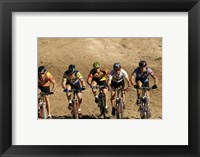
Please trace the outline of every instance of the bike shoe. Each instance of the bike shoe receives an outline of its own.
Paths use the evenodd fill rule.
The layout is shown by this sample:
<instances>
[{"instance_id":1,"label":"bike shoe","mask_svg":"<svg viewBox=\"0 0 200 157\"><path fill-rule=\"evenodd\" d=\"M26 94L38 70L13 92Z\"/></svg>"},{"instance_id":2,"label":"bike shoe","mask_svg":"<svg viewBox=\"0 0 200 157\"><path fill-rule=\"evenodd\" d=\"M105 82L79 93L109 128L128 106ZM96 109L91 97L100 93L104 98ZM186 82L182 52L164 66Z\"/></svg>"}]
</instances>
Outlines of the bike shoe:
<instances>
[{"instance_id":1,"label":"bike shoe","mask_svg":"<svg viewBox=\"0 0 200 157\"><path fill-rule=\"evenodd\" d=\"M52 119L52 116L50 115L48 115L47 119Z\"/></svg>"},{"instance_id":2,"label":"bike shoe","mask_svg":"<svg viewBox=\"0 0 200 157\"><path fill-rule=\"evenodd\" d=\"M95 96L95 103L98 103L98 97Z\"/></svg>"},{"instance_id":3,"label":"bike shoe","mask_svg":"<svg viewBox=\"0 0 200 157\"><path fill-rule=\"evenodd\" d=\"M115 110L116 110L113 106L112 111L112 115L115 116Z\"/></svg>"},{"instance_id":4,"label":"bike shoe","mask_svg":"<svg viewBox=\"0 0 200 157\"><path fill-rule=\"evenodd\" d=\"M82 118L82 113L80 111L78 112L79 118Z\"/></svg>"},{"instance_id":5,"label":"bike shoe","mask_svg":"<svg viewBox=\"0 0 200 157\"><path fill-rule=\"evenodd\" d=\"M72 103L69 103L68 108L70 111L72 108Z\"/></svg>"}]
</instances>

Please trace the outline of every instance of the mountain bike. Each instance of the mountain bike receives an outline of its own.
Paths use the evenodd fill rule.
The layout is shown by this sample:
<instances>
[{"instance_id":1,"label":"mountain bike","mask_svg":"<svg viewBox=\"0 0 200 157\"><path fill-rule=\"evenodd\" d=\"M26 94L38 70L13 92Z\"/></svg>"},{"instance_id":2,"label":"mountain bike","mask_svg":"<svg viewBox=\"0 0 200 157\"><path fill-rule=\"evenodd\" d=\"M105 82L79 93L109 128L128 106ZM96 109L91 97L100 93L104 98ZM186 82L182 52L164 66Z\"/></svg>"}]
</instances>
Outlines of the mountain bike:
<instances>
[{"instance_id":1,"label":"mountain bike","mask_svg":"<svg viewBox=\"0 0 200 157\"><path fill-rule=\"evenodd\" d=\"M103 118L106 119L106 110L105 106L106 108L106 103L105 96L103 92L103 89L108 87L104 86L106 85L99 85L97 86L93 86L90 88L95 89L99 89L98 102L98 106L100 110L100 116L104 115L103 116Z\"/></svg>"},{"instance_id":2,"label":"mountain bike","mask_svg":"<svg viewBox=\"0 0 200 157\"><path fill-rule=\"evenodd\" d=\"M38 119L47 119L47 115L48 117L47 113L46 102L45 97L46 95L50 95L54 93L52 92L47 93L41 92L40 92L39 96L40 94L40 96L38 100Z\"/></svg>"},{"instance_id":3,"label":"mountain bike","mask_svg":"<svg viewBox=\"0 0 200 157\"><path fill-rule=\"evenodd\" d=\"M119 87L115 89L116 93L116 102L115 100L116 106L116 113L117 119L123 119L124 106L124 102L122 97L120 96L120 92L124 91L128 91L126 89L120 88Z\"/></svg>"},{"instance_id":4,"label":"mountain bike","mask_svg":"<svg viewBox=\"0 0 200 157\"><path fill-rule=\"evenodd\" d=\"M138 87L140 88L136 88L142 90L142 95L140 99L141 102L139 108L140 115L141 119L149 119L151 116L151 112L149 106L149 99L146 92L151 90L154 88L150 87Z\"/></svg>"},{"instance_id":5,"label":"mountain bike","mask_svg":"<svg viewBox=\"0 0 200 157\"><path fill-rule=\"evenodd\" d=\"M70 90L65 89L64 92L69 93L67 92L72 92L73 98L72 103L72 107L71 112L72 116L74 119L78 119L82 117L81 116L78 111L79 107L79 105L80 105L78 100L77 95L79 92L83 91L83 89L76 89L74 88Z\"/></svg>"}]
</instances>

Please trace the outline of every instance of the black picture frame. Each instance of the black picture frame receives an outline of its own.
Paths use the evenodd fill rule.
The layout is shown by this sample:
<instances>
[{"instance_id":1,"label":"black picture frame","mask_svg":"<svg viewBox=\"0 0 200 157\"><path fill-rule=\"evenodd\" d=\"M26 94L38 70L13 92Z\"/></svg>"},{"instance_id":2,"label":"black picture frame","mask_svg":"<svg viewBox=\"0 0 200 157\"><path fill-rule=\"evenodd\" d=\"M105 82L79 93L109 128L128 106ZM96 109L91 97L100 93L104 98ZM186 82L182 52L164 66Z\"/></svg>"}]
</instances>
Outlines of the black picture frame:
<instances>
[{"instance_id":1,"label":"black picture frame","mask_svg":"<svg viewBox=\"0 0 200 157\"><path fill-rule=\"evenodd\" d=\"M109 156L107 157L116 156L123 156L140 157L147 156L152 157L156 155L163 157L171 156L172 157L200 157L200 113L199 101L200 95L200 84L198 81L200 74L199 68L200 66L200 21L200 4L199 0L0 0L0 143L0 152L1 156L62 156ZM189 48L188 52L189 70L188 82L189 86L189 103L188 101L189 109L189 146L107 146L39 146L41 145L35 146L12 145L12 12L59 12L63 12L74 11L72 12L88 11L90 12L95 11L102 12L106 11L111 12L111 11L122 12L174 12L188 12L189 22Z\"/></svg>"}]
</instances>

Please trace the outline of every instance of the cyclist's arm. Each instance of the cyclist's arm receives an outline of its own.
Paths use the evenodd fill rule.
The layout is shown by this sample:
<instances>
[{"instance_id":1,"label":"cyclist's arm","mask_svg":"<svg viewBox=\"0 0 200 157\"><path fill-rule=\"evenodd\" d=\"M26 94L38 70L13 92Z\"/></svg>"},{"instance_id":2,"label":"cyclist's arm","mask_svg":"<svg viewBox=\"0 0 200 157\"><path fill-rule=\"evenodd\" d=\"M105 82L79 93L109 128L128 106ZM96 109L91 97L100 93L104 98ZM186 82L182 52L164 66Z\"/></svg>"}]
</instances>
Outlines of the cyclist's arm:
<instances>
[{"instance_id":1,"label":"cyclist's arm","mask_svg":"<svg viewBox=\"0 0 200 157\"><path fill-rule=\"evenodd\" d=\"M109 75L107 83L108 84L108 88L111 89L111 83L112 77L113 76Z\"/></svg>"},{"instance_id":2,"label":"cyclist's arm","mask_svg":"<svg viewBox=\"0 0 200 157\"><path fill-rule=\"evenodd\" d=\"M93 75L91 74L89 74L87 80L88 85L90 85L91 86Z\"/></svg>"},{"instance_id":3,"label":"cyclist's arm","mask_svg":"<svg viewBox=\"0 0 200 157\"><path fill-rule=\"evenodd\" d=\"M66 89L67 88L66 84L67 80L66 78L63 78L62 82L61 86L62 84L63 89Z\"/></svg>"},{"instance_id":4,"label":"cyclist's arm","mask_svg":"<svg viewBox=\"0 0 200 157\"><path fill-rule=\"evenodd\" d=\"M50 81L53 85L51 92L52 90L52 92L56 89L57 85L57 84L54 78L53 77L52 75L49 80L50 80Z\"/></svg>"},{"instance_id":5,"label":"cyclist's arm","mask_svg":"<svg viewBox=\"0 0 200 157\"><path fill-rule=\"evenodd\" d=\"M154 74L155 75L151 75L154 80L154 84L157 85L158 83L158 79L156 75Z\"/></svg>"},{"instance_id":6,"label":"cyclist's arm","mask_svg":"<svg viewBox=\"0 0 200 157\"><path fill-rule=\"evenodd\" d=\"M133 86L137 84L136 81L136 77L134 72L131 76L130 80L132 85L133 85Z\"/></svg>"},{"instance_id":7,"label":"cyclist's arm","mask_svg":"<svg viewBox=\"0 0 200 157\"><path fill-rule=\"evenodd\" d=\"M149 69L150 74L151 76L154 80L154 84L157 85L158 83L158 78L157 77L151 69Z\"/></svg>"},{"instance_id":8,"label":"cyclist's arm","mask_svg":"<svg viewBox=\"0 0 200 157\"><path fill-rule=\"evenodd\" d=\"M83 78L79 78L79 79L81 83L82 87L85 87L85 82Z\"/></svg>"},{"instance_id":9,"label":"cyclist's arm","mask_svg":"<svg viewBox=\"0 0 200 157\"><path fill-rule=\"evenodd\" d=\"M127 86L130 87L130 82L129 77L125 77L125 78L127 82Z\"/></svg>"},{"instance_id":10,"label":"cyclist's arm","mask_svg":"<svg viewBox=\"0 0 200 157\"><path fill-rule=\"evenodd\" d=\"M122 77L125 77L127 83L127 87L130 87L130 81L127 73L124 69L123 74L124 76Z\"/></svg>"}]
</instances>

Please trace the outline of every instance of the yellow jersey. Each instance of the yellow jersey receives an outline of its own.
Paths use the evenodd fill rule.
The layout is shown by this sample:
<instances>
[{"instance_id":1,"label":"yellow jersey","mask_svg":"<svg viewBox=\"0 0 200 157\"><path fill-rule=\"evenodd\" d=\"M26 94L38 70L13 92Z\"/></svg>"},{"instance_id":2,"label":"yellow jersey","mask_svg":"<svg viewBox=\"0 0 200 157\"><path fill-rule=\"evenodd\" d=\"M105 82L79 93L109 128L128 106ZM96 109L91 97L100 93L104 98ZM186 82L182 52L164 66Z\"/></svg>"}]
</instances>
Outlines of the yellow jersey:
<instances>
[{"instance_id":1,"label":"yellow jersey","mask_svg":"<svg viewBox=\"0 0 200 157\"><path fill-rule=\"evenodd\" d=\"M40 86L47 87L45 86L50 86L52 78L53 78L50 72L46 71L45 76L43 78L39 76L38 77L38 85Z\"/></svg>"},{"instance_id":2,"label":"yellow jersey","mask_svg":"<svg viewBox=\"0 0 200 157\"><path fill-rule=\"evenodd\" d=\"M79 81L80 78L82 78L82 74L77 70L72 74L70 74L68 70L66 70L63 75L63 81L66 81L66 83L73 84Z\"/></svg>"}]
</instances>

